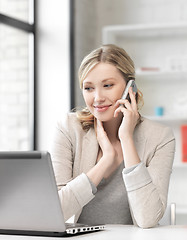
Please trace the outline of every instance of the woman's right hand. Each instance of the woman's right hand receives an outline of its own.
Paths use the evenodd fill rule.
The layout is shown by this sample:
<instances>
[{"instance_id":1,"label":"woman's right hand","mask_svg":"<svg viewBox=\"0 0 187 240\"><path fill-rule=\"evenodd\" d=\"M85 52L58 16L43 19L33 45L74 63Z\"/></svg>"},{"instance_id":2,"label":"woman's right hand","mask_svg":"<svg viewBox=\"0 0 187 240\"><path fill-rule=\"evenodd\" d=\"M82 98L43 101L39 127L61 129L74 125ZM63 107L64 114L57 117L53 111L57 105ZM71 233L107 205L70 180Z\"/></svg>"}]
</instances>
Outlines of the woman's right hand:
<instances>
[{"instance_id":1,"label":"woman's right hand","mask_svg":"<svg viewBox=\"0 0 187 240\"><path fill-rule=\"evenodd\" d=\"M108 159L107 162L107 164L111 164L112 165L114 163L116 155L116 152L107 135L103 127L103 125L101 121L97 119L97 125L96 129L97 135L97 139L102 152L102 158L104 159Z\"/></svg>"},{"instance_id":2,"label":"woman's right hand","mask_svg":"<svg viewBox=\"0 0 187 240\"><path fill-rule=\"evenodd\" d=\"M101 157L98 155L100 157L97 162L96 165L87 172L87 175L92 182L97 186L103 178L108 176L112 173L115 168L115 162L117 154L108 137L104 129L101 121L97 120L97 124L96 128L97 138L101 151Z\"/></svg>"}]
</instances>

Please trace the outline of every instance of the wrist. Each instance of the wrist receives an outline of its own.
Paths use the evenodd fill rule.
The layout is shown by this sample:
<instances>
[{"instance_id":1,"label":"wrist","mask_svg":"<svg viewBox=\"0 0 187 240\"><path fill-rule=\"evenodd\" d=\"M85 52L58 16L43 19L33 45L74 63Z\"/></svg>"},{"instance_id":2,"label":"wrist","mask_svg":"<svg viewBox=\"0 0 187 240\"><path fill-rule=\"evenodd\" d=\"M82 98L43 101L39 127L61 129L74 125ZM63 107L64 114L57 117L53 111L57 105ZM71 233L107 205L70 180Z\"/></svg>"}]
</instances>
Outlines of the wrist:
<instances>
[{"instance_id":1,"label":"wrist","mask_svg":"<svg viewBox=\"0 0 187 240\"><path fill-rule=\"evenodd\" d=\"M87 172L87 177L91 180L93 184L97 187L100 182L103 178L107 172L109 168L109 167L103 160L103 156L96 165L91 169Z\"/></svg>"},{"instance_id":2,"label":"wrist","mask_svg":"<svg viewBox=\"0 0 187 240\"><path fill-rule=\"evenodd\" d=\"M119 135L119 138L121 143L125 142L129 142L133 141L133 134L128 133L128 134Z\"/></svg>"},{"instance_id":3,"label":"wrist","mask_svg":"<svg viewBox=\"0 0 187 240\"><path fill-rule=\"evenodd\" d=\"M115 150L112 146L111 148L103 150L102 151L102 158L110 159L114 159L116 154Z\"/></svg>"}]
</instances>

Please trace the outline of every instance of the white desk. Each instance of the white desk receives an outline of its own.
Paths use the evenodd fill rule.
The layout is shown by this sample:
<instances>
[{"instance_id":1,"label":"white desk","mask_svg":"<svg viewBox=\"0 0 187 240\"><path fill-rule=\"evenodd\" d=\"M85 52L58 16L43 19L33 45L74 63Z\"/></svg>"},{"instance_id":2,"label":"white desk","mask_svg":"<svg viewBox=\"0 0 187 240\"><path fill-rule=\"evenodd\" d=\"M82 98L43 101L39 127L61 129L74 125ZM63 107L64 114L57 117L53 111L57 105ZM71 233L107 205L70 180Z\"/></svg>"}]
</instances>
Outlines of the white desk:
<instances>
[{"instance_id":1,"label":"white desk","mask_svg":"<svg viewBox=\"0 0 187 240\"><path fill-rule=\"evenodd\" d=\"M102 231L80 235L69 237L62 237L62 239L66 239L91 240L178 240L187 240L187 225L185 226L181 226L177 225L173 226L161 226L153 228L147 229L142 229L134 226L122 225L106 225L106 230ZM57 240L60 238L50 237L44 237L22 236L16 236L4 235L0 235L0 240L53 240Z\"/></svg>"}]
</instances>

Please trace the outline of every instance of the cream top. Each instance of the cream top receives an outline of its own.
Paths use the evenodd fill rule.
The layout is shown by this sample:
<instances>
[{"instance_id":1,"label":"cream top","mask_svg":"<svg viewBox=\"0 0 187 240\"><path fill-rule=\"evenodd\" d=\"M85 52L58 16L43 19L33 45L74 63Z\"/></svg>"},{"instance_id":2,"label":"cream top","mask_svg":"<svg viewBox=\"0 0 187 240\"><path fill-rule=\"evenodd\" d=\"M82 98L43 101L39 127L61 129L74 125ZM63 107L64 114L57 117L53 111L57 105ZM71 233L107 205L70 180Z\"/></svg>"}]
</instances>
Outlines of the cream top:
<instances>
[{"instance_id":1,"label":"cream top","mask_svg":"<svg viewBox=\"0 0 187 240\"><path fill-rule=\"evenodd\" d=\"M142 163L137 166L133 171L123 170L123 179L126 189L133 222L139 226L145 228L155 226L159 221L163 215L167 204L167 199L170 175L172 171L172 167L175 149L175 140L172 132L170 128L155 122L142 118L140 123L136 127L134 133L134 141L140 159ZM60 121L56 128L51 154L61 202L65 220L68 220L71 216L75 215L75 222L77 221L81 213L83 207L95 197L92 191L91 185L85 173L86 173L95 165L98 151L98 145L94 129L92 128L87 132L84 131L80 123L77 119L75 113L69 113L64 121Z\"/></svg>"}]
</instances>

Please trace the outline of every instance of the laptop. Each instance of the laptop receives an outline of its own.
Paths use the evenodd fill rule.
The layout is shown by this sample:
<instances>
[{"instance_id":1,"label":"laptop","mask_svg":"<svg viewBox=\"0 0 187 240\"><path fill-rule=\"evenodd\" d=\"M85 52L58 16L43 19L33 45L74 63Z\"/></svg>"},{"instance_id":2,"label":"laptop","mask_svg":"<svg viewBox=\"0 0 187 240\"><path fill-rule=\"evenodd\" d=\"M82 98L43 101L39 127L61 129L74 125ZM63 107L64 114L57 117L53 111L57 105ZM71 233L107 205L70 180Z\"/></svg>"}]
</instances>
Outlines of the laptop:
<instances>
[{"instance_id":1,"label":"laptop","mask_svg":"<svg viewBox=\"0 0 187 240\"><path fill-rule=\"evenodd\" d=\"M69 234L73 234L91 231L103 230L105 225L91 226L80 225L66 226L63 215L59 198L54 174L50 155L48 152L38 151L11 151L9 152L0 152L0 234L13 234L24 235L47 236L63 236Z\"/></svg>"}]
</instances>

